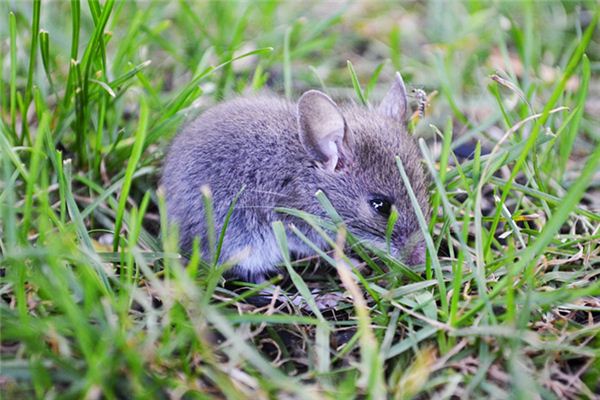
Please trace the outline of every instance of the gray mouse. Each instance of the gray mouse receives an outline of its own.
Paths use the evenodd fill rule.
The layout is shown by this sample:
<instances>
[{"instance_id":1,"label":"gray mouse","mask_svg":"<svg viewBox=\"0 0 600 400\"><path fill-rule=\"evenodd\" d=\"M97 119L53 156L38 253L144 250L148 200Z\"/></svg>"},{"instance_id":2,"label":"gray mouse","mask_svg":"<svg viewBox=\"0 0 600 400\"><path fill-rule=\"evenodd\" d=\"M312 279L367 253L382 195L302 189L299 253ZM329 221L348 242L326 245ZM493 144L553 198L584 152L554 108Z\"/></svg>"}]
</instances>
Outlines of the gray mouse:
<instances>
[{"instance_id":1,"label":"gray mouse","mask_svg":"<svg viewBox=\"0 0 600 400\"><path fill-rule=\"evenodd\" d=\"M225 235L220 260L238 259L231 271L234 276L256 282L262 281L282 260L272 227L273 221L281 221L287 226L292 223L308 238L323 249L328 248L324 240L301 219L275 211L276 207L294 208L322 217L327 216L314 194L321 189L345 221L348 228L357 238L375 246L384 247L389 213L394 205L400 214L391 237L391 253L411 266L424 262L425 249L418 222L395 161L396 155L400 157L422 210L428 216L427 182L420 160L420 154L413 138L407 134L405 122L409 109L405 86L401 74L397 73L388 92L379 105L373 109L353 104L338 106L328 95L316 90L305 91L296 104L275 96L237 98L212 107L188 124L172 142L164 166L161 183L165 193L168 219L179 226L181 252L189 255L195 238L199 237L203 254L210 254L214 249L208 249L207 230L201 188L208 185L213 195L215 225L218 230L223 226L230 204L243 188L231 215ZM311 255L315 252L291 232L288 236L290 252L298 256Z\"/></svg>"}]
</instances>

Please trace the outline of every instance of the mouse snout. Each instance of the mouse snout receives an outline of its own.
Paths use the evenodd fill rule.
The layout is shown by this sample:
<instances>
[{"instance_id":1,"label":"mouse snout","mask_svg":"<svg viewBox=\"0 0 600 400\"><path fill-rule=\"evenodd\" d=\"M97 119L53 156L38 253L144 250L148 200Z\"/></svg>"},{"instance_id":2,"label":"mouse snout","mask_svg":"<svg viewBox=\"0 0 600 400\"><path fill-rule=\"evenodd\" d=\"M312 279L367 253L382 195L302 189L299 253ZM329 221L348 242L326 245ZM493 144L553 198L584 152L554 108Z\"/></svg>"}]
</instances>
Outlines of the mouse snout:
<instances>
[{"instance_id":1,"label":"mouse snout","mask_svg":"<svg viewBox=\"0 0 600 400\"><path fill-rule=\"evenodd\" d=\"M418 230L407 236L403 236L399 241L393 244L392 255L402 260L406 265L417 265L425 263L426 245L422 233Z\"/></svg>"},{"instance_id":2,"label":"mouse snout","mask_svg":"<svg viewBox=\"0 0 600 400\"><path fill-rule=\"evenodd\" d=\"M416 231L411 234L406 242L405 246L404 253L405 262L409 265L417 265L425 263L426 247L425 240L421 231Z\"/></svg>"},{"instance_id":3,"label":"mouse snout","mask_svg":"<svg viewBox=\"0 0 600 400\"><path fill-rule=\"evenodd\" d=\"M409 248L408 255L406 258L406 263L409 265L417 265L425 263L426 249L424 240L421 241L413 245L411 250Z\"/></svg>"}]
</instances>

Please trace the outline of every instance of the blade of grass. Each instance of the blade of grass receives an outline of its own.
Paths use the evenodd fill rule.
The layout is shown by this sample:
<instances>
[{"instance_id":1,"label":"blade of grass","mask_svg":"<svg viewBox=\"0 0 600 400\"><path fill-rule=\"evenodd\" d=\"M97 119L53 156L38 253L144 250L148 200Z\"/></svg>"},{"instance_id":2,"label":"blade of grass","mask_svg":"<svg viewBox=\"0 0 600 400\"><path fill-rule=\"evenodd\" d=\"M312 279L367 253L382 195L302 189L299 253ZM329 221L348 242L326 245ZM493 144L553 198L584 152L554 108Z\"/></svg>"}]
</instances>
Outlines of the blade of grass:
<instances>
[{"instance_id":1,"label":"blade of grass","mask_svg":"<svg viewBox=\"0 0 600 400\"><path fill-rule=\"evenodd\" d=\"M223 226L221 229L220 234L218 239L215 253L213 259L213 267L216 267L219 258L221 253L226 231L232 214L235 206L239 198L245 189L244 185L240 190L235 196L231 202L224 220Z\"/></svg>"},{"instance_id":2,"label":"blade of grass","mask_svg":"<svg viewBox=\"0 0 600 400\"><path fill-rule=\"evenodd\" d=\"M0 238L0 243L3 257L9 254L17 248L18 234L15 201L15 186L17 175L17 171L13 172L13 166L11 165L10 156L17 157L9 146L0 146L0 151L3 155L2 160L2 176L3 180L2 195L0 199L0 207L2 219L0 222L3 234ZM3 134L0 134L0 145L7 140Z\"/></svg>"},{"instance_id":3,"label":"blade of grass","mask_svg":"<svg viewBox=\"0 0 600 400\"><path fill-rule=\"evenodd\" d=\"M283 63L284 81L284 85L285 95L287 99L291 99L292 93L292 81L291 68L290 45L290 38L292 30L292 27L288 27L285 32L284 38L283 51Z\"/></svg>"},{"instance_id":4,"label":"blade of grass","mask_svg":"<svg viewBox=\"0 0 600 400\"><path fill-rule=\"evenodd\" d=\"M428 224L417 200L408 177L403 166L402 161L398 155L396 158L396 164L401 176L417 218L422 233L426 244L427 249L431 256L431 260L438 284L441 307L446 316L448 312L447 291L444 278L434 244L428 229Z\"/></svg>"},{"instance_id":5,"label":"blade of grass","mask_svg":"<svg viewBox=\"0 0 600 400\"><path fill-rule=\"evenodd\" d=\"M364 96L367 102L368 102L371 93L377 83L380 74L382 70L386 63L386 61L382 61L384 62L379 63L375 69L364 91Z\"/></svg>"},{"instance_id":6,"label":"blade of grass","mask_svg":"<svg viewBox=\"0 0 600 400\"><path fill-rule=\"evenodd\" d=\"M361 378L357 384L363 386L367 391L369 399L384 399L386 390L384 380L383 355L380 353L378 343L371 328L372 324L369 314L369 309L365 300L351 273L351 267L344 259L346 258L343 253L345 238L345 230L342 226L338 231L338 235L336 241L335 251L336 269L344 286L350 293L354 302L354 308L358 319L359 339L361 359L360 364L361 374Z\"/></svg>"},{"instance_id":7,"label":"blade of grass","mask_svg":"<svg viewBox=\"0 0 600 400\"><path fill-rule=\"evenodd\" d=\"M291 262L286 233L282 221L274 221L272 226L283 260L284 265L292 281L305 301L306 301L311 310L322 323L326 324L325 320L320 311L311 292L302 278L292 267Z\"/></svg>"},{"instance_id":8,"label":"blade of grass","mask_svg":"<svg viewBox=\"0 0 600 400\"><path fill-rule=\"evenodd\" d=\"M16 133L16 122L17 100L17 92L16 88L17 84L17 67L18 69L17 60L16 35L16 18L14 13L10 11L9 16L10 48L10 118L11 124L9 132L12 134L14 143L20 143Z\"/></svg>"},{"instance_id":9,"label":"blade of grass","mask_svg":"<svg viewBox=\"0 0 600 400\"><path fill-rule=\"evenodd\" d=\"M34 0L33 5L33 10L31 30L31 40L28 71L26 88L24 98L25 109L27 110L32 99L33 79L36 65L38 48L39 30L41 6L41 0ZM22 139L26 136L29 138L29 143L33 145L29 137L28 130L27 118L23 117L22 120ZM25 117L26 113L23 114Z\"/></svg>"},{"instance_id":10,"label":"blade of grass","mask_svg":"<svg viewBox=\"0 0 600 400\"><path fill-rule=\"evenodd\" d=\"M391 238L393 231L395 225L397 221L399 216L397 208L393 206L387 223L385 235L387 252L390 253L391 251Z\"/></svg>"},{"instance_id":11,"label":"blade of grass","mask_svg":"<svg viewBox=\"0 0 600 400\"><path fill-rule=\"evenodd\" d=\"M41 59L42 57L42 64L52 92L54 91L54 85L50 69L50 41L48 32L44 30L40 30L39 36Z\"/></svg>"},{"instance_id":12,"label":"blade of grass","mask_svg":"<svg viewBox=\"0 0 600 400\"><path fill-rule=\"evenodd\" d=\"M347 59L347 67L351 77L351 79L354 89L356 95L362 105L367 106L368 104L362 89L360 85L360 83L353 66L351 62Z\"/></svg>"},{"instance_id":13,"label":"blade of grass","mask_svg":"<svg viewBox=\"0 0 600 400\"><path fill-rule=\"evenodd\" d=\"M133 178L136 168L142 154L145 139L147 131L149 110L144 97L140 97L140 114L138 123L138 127L135 134L135 140L128 163L121 193L120 192L119 203L116 215L114 231L113 251L117 253L119 246L120 234L122 225L123 217Z\"/></svg>"},{"instance_id":14,"label":"blade of grass","mask_svg":"<svg viewBox=\"0 0 600 400\"><path fill-rule=\"evenodd\" d=\"M568 131L560 138L559 155L559 169L563 178L569 157L572 151L575 139L580 130L581 121L585 110L585 103L587 98L591 73L590 63L588 57L584 54L582 57L582 81L579 90L576 103L576 113L573 120L570 125Z\"/></svg>"},{"instance_id":15,"label":"blade of grass","mask_svg":"<svg viewBox=\"0 0 600 400\"><path fill-rule=\"evenodd\" d=\"M49 130L50 117L51 117L49 112L45 112L42 116L35 140L30 163L30 168L28 172L27 184L25 198L25 204L22 222L23 242L27 242L27 236L29 232L33 210L33 203L34 191L38 182L40 171L43 167L42 162L42 158L44 153L42 150L45 138Z\"/></svg>"},{"instance_id":16,"label":"blade of grass","mask_svg":"<svg viewBox=\"0 0 600 400\"><path fill-rule=\"evenodd\" d=\"M204 214L205 222L207 230L206 237L208 245L209 259L214 259L216 250L216 231L213 200L211 189L208 185L203 185L200 189L201 194L204 208Z\"/></svg>"},{"instance_id":17,"label":"blade of grass","mask_svg":"<svg viewBox=\"0 0 600 400\"><path fill-rule=\"evenodd\" d=\"M78 236L83 244L82 252L89 255L88 262L90 262L96 273L98 278L101 282L106 293L110 293L112 290L109 283L107 275L102 264L95 262L94 257L95 254L92 242L73 196L71 187L72 181L72 164L70 159L64 160L63 167L64 175L57 177L62 181L62 185L65 187L65 198L66 200L68 213L76 228Z\"/></svg>"},{"instance_id":18,"label":"blade of grass","mask_svg":"<svg viewBox=\"0 0 600 400\"><path fill-rule=\"evenodd\" d=\"M2 128L2 134L0 134L0 147L6 156L8 160L10 160L14 167L19 173L24 180L28 179L28 174L22 162L19 157L13 149L11 145L8 140L7 135L3 134L10 129L5 127L0 119L0 128Z\"/></svg>"}]
</instances>

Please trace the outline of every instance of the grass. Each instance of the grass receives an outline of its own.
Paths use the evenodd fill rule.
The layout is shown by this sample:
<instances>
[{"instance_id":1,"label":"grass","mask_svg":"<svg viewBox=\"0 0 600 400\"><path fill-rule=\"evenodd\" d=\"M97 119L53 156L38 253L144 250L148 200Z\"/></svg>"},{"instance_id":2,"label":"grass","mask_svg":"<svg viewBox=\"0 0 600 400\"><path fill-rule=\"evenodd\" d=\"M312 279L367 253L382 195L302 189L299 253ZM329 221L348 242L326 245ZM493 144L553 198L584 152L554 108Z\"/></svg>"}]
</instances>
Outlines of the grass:
<instances>
[{"instance_id":1,"label":"grass","mask_svg":"<svg viewBox=\"0 0 600 400\"><path fill-rule=\"evenodd\" d=\"M127 2L69 1L0 2L0 392L3 398L431 398L596 398L600 390L600 60L597 2L442 2L412 3L364 2L302 5L294 2ZM318 196L331 221L320 221L297 210L281 210L305 219L332 245L332 253L315 249L317 256L308 260L290 260L284 226L273 225L283 257L282 275L262 285L223 281L225 266L194 254L186 267L178 256L177 233L167 225L158 179L166 146L182 124L216 102L243 93L269 90L295 99L308 88L322 88L336 98L375 104L398 69L410 87L429 92L429 106L410 120L431 179L432 219L419 218L428 248L427 264L410 269L382 251L362 249L322 193ZM256 306L247 299L272 285L291 301ZM355 269L343 249L350 243L366 268ZM317 304L327 293L339 297L335 308L324 311ZM215 226L210 239L220 249L223 227Z\"/></svg>"}]
</instances>

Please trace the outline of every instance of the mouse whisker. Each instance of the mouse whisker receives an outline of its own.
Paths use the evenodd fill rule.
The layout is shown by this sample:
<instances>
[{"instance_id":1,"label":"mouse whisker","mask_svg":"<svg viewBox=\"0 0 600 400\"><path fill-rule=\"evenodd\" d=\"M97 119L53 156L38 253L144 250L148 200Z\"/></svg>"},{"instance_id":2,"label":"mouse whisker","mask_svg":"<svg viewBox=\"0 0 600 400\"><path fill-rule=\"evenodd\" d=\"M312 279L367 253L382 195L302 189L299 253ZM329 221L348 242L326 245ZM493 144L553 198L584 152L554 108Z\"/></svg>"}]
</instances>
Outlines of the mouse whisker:
<instances>
[{"instance_id":1,"label":"mouse whisker","mask_svg":"<svg viewBox=\"0 0 600 400\"><path fill-rule=\"evenodd\" d=\"M237 204L234 208L234 210L249 209L269 209L271 210L275 207L271 206L237 206Z\"/></svg>"},{"instance_id":2,"label":"mouse whisker","mask_svg":"<svg viewBox=\"0 0 600 400\"><path fill-rule=\"evenodd\" d=\"M288 198L288 199L293 197L291 196L286 194L280 193L282 192L269 191L254 189L248 189L245 191L250 192L276 195L278 196Z\"/></svg>"}]
</instances>

